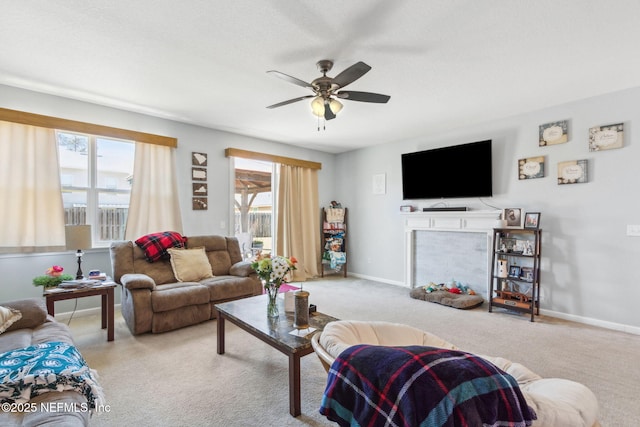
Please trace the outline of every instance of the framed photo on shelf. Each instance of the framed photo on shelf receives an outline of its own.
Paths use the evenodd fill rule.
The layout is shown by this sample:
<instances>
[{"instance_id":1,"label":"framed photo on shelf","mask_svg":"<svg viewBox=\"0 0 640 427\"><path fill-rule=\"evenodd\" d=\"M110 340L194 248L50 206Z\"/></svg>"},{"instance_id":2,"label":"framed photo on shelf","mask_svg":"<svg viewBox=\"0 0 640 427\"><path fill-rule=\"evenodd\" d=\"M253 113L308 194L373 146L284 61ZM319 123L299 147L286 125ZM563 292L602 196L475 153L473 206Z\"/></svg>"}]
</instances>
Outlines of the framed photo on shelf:
<instances>
[{"instance_id":1,"label":"framed photo on shelf","mask_svg":"<svg viewBox=\"0 0 640 427\"><path fill-rule=\"evenodd\" d=\"M519 278L521 275L521 268L522 267L513 265L514 266L510 266L509 271L509 276Z\"/></svg>"},{"instance_id":2,"label":"framed photo on shelf","mask_svg":"<svg viewBox=\"0 0 640 427\"><path fill-rule=\"evenodd\" d=\"M514 248L516 243L516 239L503 237L501 239L499 251L503 253L510 253L512 252Z\"/></svg>"},{"instance_id":3,"label":"framed photo on shelf","mask_svg":"<svg viewBox=\"0 0 640 427\"><path fill-rule=\"evenodd\" d=\"M540 216L540 212L527 212L525 215L524 224L524 228L529 229L537 229L539 228Z\"/></svg>"},{"instance_id":4,"label":"framed photo on shelf","mask_svg":"<svg viewBox=\"0 0 640 427\"><path fill-rule=\"evenodd\" d=\"M529 267L522 267L521 270L520 274L520 278L527 281L533 281L533 268Z\"/></svg>"},{"instance_id":5,"label":"framed photo on shelf","mask_svg":"<svg viewBox=\"0 0 640 427\"><path fill-rule=\"evenodd\" d=\"M521 208L507 208L503 210L502 218L506 221L506 228L523 228L523 221L524 217L523 217Z\"/></svg>"}]
</instances>

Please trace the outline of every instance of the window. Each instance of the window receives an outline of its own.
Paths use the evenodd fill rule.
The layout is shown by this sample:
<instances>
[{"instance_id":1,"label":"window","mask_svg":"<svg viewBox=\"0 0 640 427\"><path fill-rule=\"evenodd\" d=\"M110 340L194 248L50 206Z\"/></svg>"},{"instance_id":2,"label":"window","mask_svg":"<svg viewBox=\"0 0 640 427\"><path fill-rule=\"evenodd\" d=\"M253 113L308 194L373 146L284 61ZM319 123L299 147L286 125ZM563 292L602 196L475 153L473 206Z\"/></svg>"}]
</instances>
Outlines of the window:
<instances>
[{"instance_id":1,"label":"window","mask_svg":"<svg viewBox=\"0 0 640 427\"><path fill-rule=\"evenodd\" d=\"M234 204L234 233L241 243L241 248L245 257L250 252L260 250L266 253L273 251L273 208L272 177L273 163L264 161L239 158L234 158L235 179ZM251 242L244 242L245 238L251 239Z\"/></svg>"},{"instance_id":2,"label":"window","mask_svg":"<svg viewBox=\"0 0 640 427\"><path fill-rule=\"evenodd\" d=\"M78 225L87 224L92 226L93 246L107 246L110 241L124 239L124 235L129 204L133 172L135 145L132 141L128 141L63 131L56 131L58 147L62 193L66 225Z\"/></svg>"}]
</instances>

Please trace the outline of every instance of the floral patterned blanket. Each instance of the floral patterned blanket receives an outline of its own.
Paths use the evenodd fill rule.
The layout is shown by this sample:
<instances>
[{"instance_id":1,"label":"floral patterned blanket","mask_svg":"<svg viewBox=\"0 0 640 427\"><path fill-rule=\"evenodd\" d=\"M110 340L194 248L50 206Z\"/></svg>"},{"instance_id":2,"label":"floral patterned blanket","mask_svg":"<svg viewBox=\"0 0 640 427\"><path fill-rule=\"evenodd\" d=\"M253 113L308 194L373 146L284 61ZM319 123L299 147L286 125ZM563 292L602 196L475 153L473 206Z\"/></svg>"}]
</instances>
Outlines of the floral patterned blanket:
<instances>
[{"instance_id":1,"label":"floral patterned blanket","mask_svg":"<svg viewBox=\"0 0 640 427\"><path fill-rule=\"evenodd\" d=\"M342 426L422 426L426 427L489 426L530 426L536 415L528 406L514 378L486 360L469 353L432 347L413 346L405 347L389 347L366 345L359 345L347 348L332 364L319 413Z\"/></svg>"},{"instance_id":2,"label":"floral patterned blanket","mask_svg":"<svg viewBox=\"0 0 640 427\"><path fill-rule=\"evenodd\" d=\"M36 396L47 392L73 390L83 395L87 398L89 409L93 409L104 404L104 397L102 389L96 380L96 373L88 367L84 359L75 346L61 342L48 342L0 354L0 403L24 403Z\"/></svg>"}]
</instances>

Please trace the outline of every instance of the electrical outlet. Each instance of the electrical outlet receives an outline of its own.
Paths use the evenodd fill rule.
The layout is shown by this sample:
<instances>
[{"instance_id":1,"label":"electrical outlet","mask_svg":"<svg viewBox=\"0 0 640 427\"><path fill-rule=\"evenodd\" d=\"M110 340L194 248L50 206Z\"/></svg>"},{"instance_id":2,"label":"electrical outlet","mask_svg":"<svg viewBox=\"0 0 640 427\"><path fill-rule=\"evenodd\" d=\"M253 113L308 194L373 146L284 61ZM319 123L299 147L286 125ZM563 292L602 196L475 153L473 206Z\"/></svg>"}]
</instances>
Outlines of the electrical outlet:
<instances>
[{"instance_id":1,"label":"electrical outlet","mask_svg":"<svg viewBox=\"0 0 640 427\"><path fill-rule=\"evenodd\" d=\"M221 222L220 220L220 227L221 229L225 229L226 227L226 223L223 219Z\"/></svg>"},{"instance_id":2,"label":"electrical outlet","mask_svg":"<svg viewBox=\"0 0 640 427\"><path fill-rule=\"evenodd\" d=\"M627 236L633 236L640 237L640 225L627 225Z\"/></svg>"}]
</instances>

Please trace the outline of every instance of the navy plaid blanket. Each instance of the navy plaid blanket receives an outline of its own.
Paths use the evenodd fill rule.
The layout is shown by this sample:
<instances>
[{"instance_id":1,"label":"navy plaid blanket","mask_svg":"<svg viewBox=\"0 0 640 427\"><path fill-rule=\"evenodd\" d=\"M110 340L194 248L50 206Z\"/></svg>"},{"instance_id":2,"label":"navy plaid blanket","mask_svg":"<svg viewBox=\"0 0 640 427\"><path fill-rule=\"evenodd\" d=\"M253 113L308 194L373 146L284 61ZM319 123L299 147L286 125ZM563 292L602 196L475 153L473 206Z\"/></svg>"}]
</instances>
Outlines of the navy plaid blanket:
<instances>
[{"instance_id":1,"label":"navy plaid blanket","mask_svg":"<svg viewBox=\"0 0 640 427\"><path fill-rule=\"evenodd\" d=\"M458 426L530 426L536 415L528 406L514 378L486 360L469 353L424 346L388 347L367 345L358 345L346 349L332 364L319 413L342 426L419 426L423 427Z\"/></svg>"}]
</instances>

